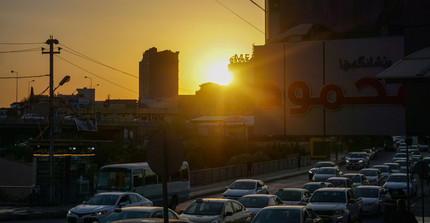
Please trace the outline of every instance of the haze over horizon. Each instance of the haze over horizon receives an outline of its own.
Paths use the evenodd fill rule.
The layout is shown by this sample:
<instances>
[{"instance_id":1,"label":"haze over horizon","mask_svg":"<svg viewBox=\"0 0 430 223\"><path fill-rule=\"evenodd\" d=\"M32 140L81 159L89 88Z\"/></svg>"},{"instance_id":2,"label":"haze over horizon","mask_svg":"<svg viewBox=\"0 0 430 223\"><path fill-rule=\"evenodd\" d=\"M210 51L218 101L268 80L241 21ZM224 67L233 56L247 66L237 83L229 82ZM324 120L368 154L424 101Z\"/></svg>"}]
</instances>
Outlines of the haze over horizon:
<instances>
[{"instance_id":1,"label":"haze over horizon","mask_svg":"<svg viewBox=\"0 0 430 223\"><path fill-rule=\"evenodd\" d=\"M51 35L60 42L54 48L61 47L60 53L54 56L54 86L58 84L64 76L71 75L71 80L54 93L67 95L75 93L77 88L96 87L96 100L115 99L138 99L138 68L144 52L154 46L160 51L166 50L179 51L179 94L194 94L201 84L208 82L222 82L227 80L214 78L214 70L222 75L222 68L228 69L229 58L235 54L252 54L253 45L264 45L264 12L248 0L212 0L208 1L188 0L183 1L167 0L163 1L147 0L142 1L134 0L120 2L112 0L81 1L51 0L33 1L29 0L17 1L0 0L0 27L2 31L0 41L0 107L9 107L16 99L16 79L18 75L18 102L28 96L30 88L34 87L35 94L39 94L49 86L49 78L46 76L38 77L49 73L49 55L42 53L41 46L48 51L49 47L45 42ZM264 0L254 1L264 7ZM21 77L35 76L30 78Z\"/></svg>"}]
</instances>

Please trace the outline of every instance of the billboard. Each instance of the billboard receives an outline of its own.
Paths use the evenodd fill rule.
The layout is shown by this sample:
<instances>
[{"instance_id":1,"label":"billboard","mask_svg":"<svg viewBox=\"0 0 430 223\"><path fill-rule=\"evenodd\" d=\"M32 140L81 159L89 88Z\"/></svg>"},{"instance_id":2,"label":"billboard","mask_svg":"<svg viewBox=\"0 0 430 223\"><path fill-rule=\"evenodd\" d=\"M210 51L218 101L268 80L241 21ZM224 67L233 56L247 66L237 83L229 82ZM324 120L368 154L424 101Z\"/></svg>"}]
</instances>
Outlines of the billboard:
<instances>
[{"instance_id":1,"label":"billboard","mask_svg":"<svg viewBox=\"0 0 430 223\"><path fill-rule=\"evenodd\" d=\"M396 84L385 84L375 76L403 57L403 37L383 37L378 38L297 42L290 42L254 47L255 61L255 82L258 86L255 116L255 134L262 135L403 135L405 131L405 116L402 85Z\"/></svg>"}]
</instances>

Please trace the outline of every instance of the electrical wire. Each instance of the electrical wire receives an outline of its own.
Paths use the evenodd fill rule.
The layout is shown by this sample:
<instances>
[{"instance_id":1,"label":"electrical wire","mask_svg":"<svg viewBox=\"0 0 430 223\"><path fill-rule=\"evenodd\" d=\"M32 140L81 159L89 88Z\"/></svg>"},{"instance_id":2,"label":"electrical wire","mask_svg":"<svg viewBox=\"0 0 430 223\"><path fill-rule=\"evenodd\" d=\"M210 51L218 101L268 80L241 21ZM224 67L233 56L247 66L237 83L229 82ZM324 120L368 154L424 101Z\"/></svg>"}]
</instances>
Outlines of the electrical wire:
<instances>
[{"instance_id":1,"label":"electrical wire","mask_svg":"<svg viewBox=\"0 0 430 223\"><path fill-rule=\"evenodd\" d=\"M133 90L118 84L107 79L101 76L89 71L82 67L75 64L70 61L63 58L57 55L55 55L55 56L72 65L85 71L86 72L91 74L103 80L116 86L129 91L137 94L139 93Z\"/></svg>"},{"instance_id":2,"label":"electrical wire","mask_svg":"<svg viewBox=\"0 0 430 223\"><path fill-rule=\"evenodd\" d=\"M225 5L220 2L219 0L215 0L216 2L222 6L235 15L245 22L249 25L251 26L257 30L264 35L265 33L257 27L256 26L252 24L244 18Z\"/></svg>"},{"instance_id":3,"label":"electrical wire","mask_svg":"<svg viewBox=\"0 0 430 223\"><path fill-rule=\"evenodd\" d=\"M0 77L0 79L22 79L31 78L35 78L49 76L49 74L44 74L46 75L40 75L26 76L10 77Z\"/></svg>"},{"instance_id":4,"label":"electrical wire","mask_svg":"<svg viewBox=\"0 0 430 223\"><path fill-rule=\"evenodd\" d=\"M90 61L95 63L106 67L116 71L122 73L131 77L138 78L140 78L137 76L124 71L122 71L118 69L111 66L105 64L94 59L79 52L70 48L70 47L65 46L64 44L59 44L64 47L63 50L74 55ZM65 48L67 49L64 49Z\"/></svg>"},{"instance_id":5,"label":"electrical wire","mask_svg":"<svg viewBox=\"0 0 430 223\"><path fill-rule=\"evenodd\" d=\"M5 51L0 51L0 53L14 53L29 52L38 51L41 49L39 48L32 48L28 49L15 50Z\"/></svg>"}]
</instances>

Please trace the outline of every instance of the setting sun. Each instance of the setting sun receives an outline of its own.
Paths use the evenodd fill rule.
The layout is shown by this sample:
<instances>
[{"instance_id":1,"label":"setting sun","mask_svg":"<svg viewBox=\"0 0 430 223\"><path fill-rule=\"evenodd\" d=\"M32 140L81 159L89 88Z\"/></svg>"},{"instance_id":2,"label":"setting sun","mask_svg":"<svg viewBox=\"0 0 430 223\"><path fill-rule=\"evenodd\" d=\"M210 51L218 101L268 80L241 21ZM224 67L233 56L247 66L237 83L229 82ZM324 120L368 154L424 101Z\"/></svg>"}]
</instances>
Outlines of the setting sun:
<instances>
[{"instance_id":1,"label":"setting sun","mask_svg":"<svg viewBox=\"0 0 430 223\"><path fill-rule=\"evenodd\" d=\"M214 66L209 67L207 75L207 80L208 82L212 82L221 85L227 85L231 82L233 77L232 76L230 72L228 70L228 64L225 62L221 62L219 63L212 65Z\"/></svg>"}]
</instances>

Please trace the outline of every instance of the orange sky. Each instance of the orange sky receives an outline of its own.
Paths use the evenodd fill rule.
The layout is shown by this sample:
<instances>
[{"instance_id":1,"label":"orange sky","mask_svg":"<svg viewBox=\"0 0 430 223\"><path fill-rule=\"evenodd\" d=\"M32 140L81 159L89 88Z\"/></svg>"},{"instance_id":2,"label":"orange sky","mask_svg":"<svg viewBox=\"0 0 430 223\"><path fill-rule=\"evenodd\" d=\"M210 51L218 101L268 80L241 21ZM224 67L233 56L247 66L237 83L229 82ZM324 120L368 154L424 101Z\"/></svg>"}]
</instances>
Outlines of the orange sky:
<instances>
[{"instance_id":1,"label":"orange sky","mask_svg":"<svg viewBox=\"0 0 430 223\"><path fill-rule=\"evenodd\" d=\"M96 86L96 100L115 99L138 99L138 64L142 57L143 52L152 47L156 47L159 51L166 50L179 51L179 94L194 94L200 84L210 81L207 77L210 73L209 68L219 63L228 63L230 57L236 54L252 54L252 45L264 45L264 12L248 0L126 0L122 1L112 0L71 1L63 0L22 0L16 1L0 0L0 94L0 107L9 107L16 99L16 79L2 79L16 76L11 70L18 72L18 77L43 75L49 73L49 55L41 53L41 47L49 48L44 42L52 35L61 43L56 46L64 49L54 59L54 85L58 84L65 75L71 75L71 81L58 89L55 93L72 94L78 88ZM48 77L18 79L18 101L28 96L29 86L33 86L36 94L42 92L49 84ZM77 52L109 66L116 68L119 72L75 55ZM31 52L8 53L6 52L28 49ZM264 6L264 0L255 0L259 5ZM8 44L10 43L31 43L29 44ZM246 23L234 13L245 19ZM232 9L233 13L222 5Z\"/></svg>"}]
</instances>

